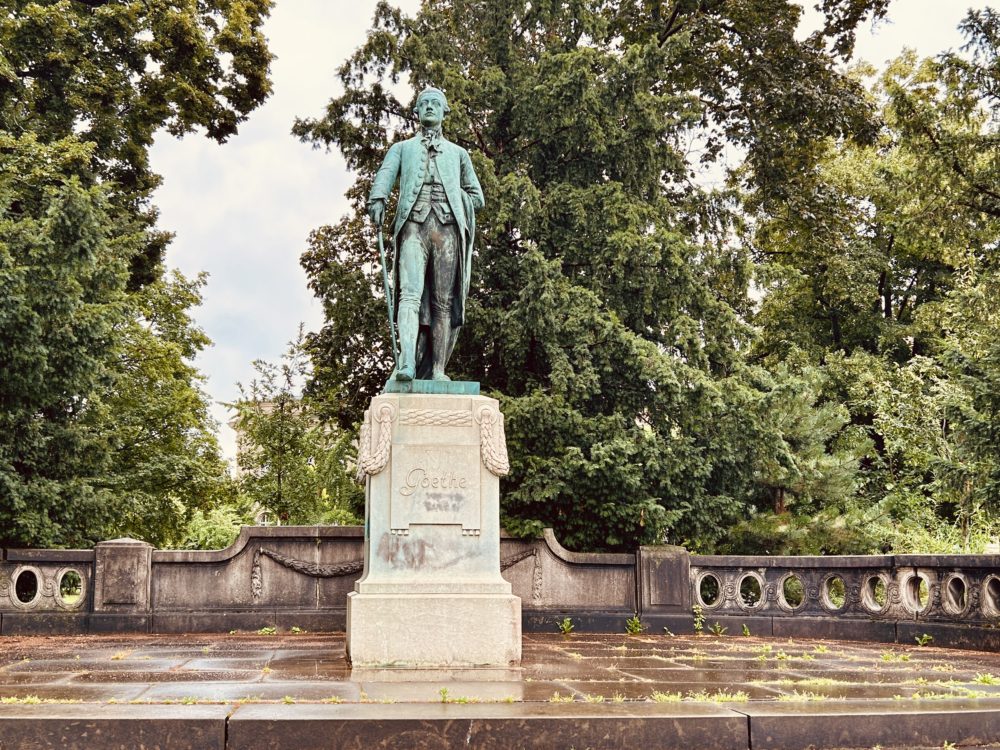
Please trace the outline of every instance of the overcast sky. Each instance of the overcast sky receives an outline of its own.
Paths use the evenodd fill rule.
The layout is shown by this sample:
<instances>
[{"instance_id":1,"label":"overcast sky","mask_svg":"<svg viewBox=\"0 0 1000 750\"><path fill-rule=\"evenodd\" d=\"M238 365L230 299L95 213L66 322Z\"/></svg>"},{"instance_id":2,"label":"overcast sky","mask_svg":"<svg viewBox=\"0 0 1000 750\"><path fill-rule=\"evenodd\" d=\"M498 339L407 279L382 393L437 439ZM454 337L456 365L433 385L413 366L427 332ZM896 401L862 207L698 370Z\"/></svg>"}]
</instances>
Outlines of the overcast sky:
<instances>
[{"instance_id":1,"label":"overcast sky","mask_svg":"<svg viewBox=\"0 0 1000 750\"><path fill-rule=\"evenodd\" d=\"M323 313L306 286L306 277L297 262L312 228L335 221L348 210L343 194L352 181L339 154L313 150L289 135L295 116L317 116L338 89L334 74L338 66L362 43L375 6L375 0L277 0L265 30L276 59L272 66L273 96L241 127L239 135L223 146L193 134L179 140L161 133L151 152L152 168L164 177L154 199L161 212L160 227L177 234L167 254L167 264L190 276L206 270L210 275L202 304L194 318L215 343L197 359L220 427L220 442L227 458L234 456L235 438L225 422L230 417L222 403L236 400L238 381L246 383L253 377L252 360L277 361L302 321L308 331L320 328ZM986 7L990 2L953 0L894 0L887 21L860 29L856 56L880 66L908 46L930 56L962 44L956 26L968 7ZM397 0L395 4L411 14L419 5L419 0ZM815 26L818 14L809 10L802 25Z\"/></svg>"}]
</instances>

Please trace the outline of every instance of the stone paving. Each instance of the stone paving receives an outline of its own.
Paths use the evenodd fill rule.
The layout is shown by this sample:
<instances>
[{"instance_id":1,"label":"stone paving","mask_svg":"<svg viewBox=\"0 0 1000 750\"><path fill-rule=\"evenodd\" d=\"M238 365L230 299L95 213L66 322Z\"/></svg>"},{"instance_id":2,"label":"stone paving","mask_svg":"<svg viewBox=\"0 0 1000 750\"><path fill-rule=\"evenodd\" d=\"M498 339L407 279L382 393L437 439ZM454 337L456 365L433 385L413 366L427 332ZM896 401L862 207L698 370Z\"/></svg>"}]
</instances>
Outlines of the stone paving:
<instances>
[{"instance_id":1,"label":"stone paving","mask_svg":"<svg viewBox=\"0 0 1000 750\"><path fill-rule=\"evenodd\" d=\"M0 749L79 750L140 747L149 750L303 750L398 748L498 750L526 748L709 750L829 750L847 748L995 747L1000 738L1000 654L934 648L835 641L704 635L700 636L577 634L525 635L520 669L451 670L350 670L346 662L343 633L303 634L155 635L0 638Z\"/></svg>"},{"instance_id":2,"label":"stone paving","mask_svg":"<svg viewBox=\"0 0 1000 750\"><path fill-rule=\"evenodd\" d=\"M525 634L520 669L438 671L418 670L351 670L346 662L343 633L267 635L238 633L228 635L146 635L58 637L7 637L0 639L0 702L9 705L64 702L165 704L182 703L553 703L812 704L837 701L882 702L889 711L936 702L994 708L1000 707L1000 654L939 649L932 646L868 644L831 641L762 639L742 636L697 636L578 634Z\"/></svg>"}]
</instances>

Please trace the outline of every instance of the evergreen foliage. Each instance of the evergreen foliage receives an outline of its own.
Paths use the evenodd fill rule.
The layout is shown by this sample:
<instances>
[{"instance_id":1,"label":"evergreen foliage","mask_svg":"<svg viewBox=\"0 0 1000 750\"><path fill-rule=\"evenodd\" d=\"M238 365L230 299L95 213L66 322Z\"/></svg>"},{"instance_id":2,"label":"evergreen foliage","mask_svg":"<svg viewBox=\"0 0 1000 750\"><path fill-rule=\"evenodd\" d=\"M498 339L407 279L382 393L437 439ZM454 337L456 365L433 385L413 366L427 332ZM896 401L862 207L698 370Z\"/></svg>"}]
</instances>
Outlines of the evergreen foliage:
<instances>
[{"instance_id":1,"label":"evergreen foliage","mask_svg":"<svg viewBox=\"0 0 1000 750\"><path fill-rule=\"evenodd\" d=\"M243 443L238 484L227 479L194 358L210 342L189 316L206 281L165 273L161 260L170 235L157 229L147 150L161 128L179 136L197 129L223 143L268 95L270 54L261 31L269 0L215 0L178 4L160 0L14 0L0 19L0 546L81 546L126 533L162 546L225 547L260 507L287 523L357 523L364 499L347 471L354 459L353 429L392 368L376 241L363 206L376 168L390 143L408 137L416 123L406 92L437 84L449 94L446 136L470 150L484 188L467 321L449 371L502 399L512 470L502 484L503 522L510 531L529 535L548 525L572 549L628 550L666 540L700 551L787 553L973 551L995 534L1000 493L1000 13L971 11L961 25L968 45L926 61L906 52L879 73L864 64L845 72L859 24L884 16L888 0L822 0L823 27L805 40L795 38L801 9L790 0L573 0L426 0L413 18L380 1L367 41L338 71L342 90L320 117L296 121L294 135L318 147L338 148L356 174L349 215L312 233L302 264L327 316L323 330L295 342L279 365L262 362L237 407Z\"/></svg>"},{"instance_id":2,"label":"evergreen foliage","mask_svg":"<svg viewBox=\"0 0 1000 750\"><path fill-rule=\"evenodd\" d=\"M323 117L298 121L293 132L318 146L337 147L360 177L349 194L355 210L337 225L316 230L303 260L312 289L324 302L328 324L309 341L316 367L310 393L330 395L329 411L347 428L387 377L390 363L373 232L363 221L363 203L374 172L390 141L408 136L414 117L390 86L405 77L415 91L430 83L446 89L451 107L445 135L470 149L488 201L480 223L467 321L450 368L452 375L478 381L503 401L513 471L501 487L506 528L525 534L552 525L563 543L574 549L625 549L666 538L707 549L752 508L759 488L754 473L777 448L766 444L771 378L744 360L753 335L748 322L751 261L735 237L738 204L733 190L705 191L692 181L697 171L718 158L727 142L747 150L740 182L761 206L784 201L793 176L815 166L824 137L871 139L876 129L861 83L837 72L835 55L850 51L855 23L884 11L884 2L827 2L828 28L804 42L794 39L800 9L792 3L757 0L741 3L525 2L521 0L426 2L413 19L380 2L368 40L339 70L344 93L330 102ZM814 462L809 471L843 474L839 462ZM811 487L840 481L810 477Z\"/></svg>"}]
</instances>

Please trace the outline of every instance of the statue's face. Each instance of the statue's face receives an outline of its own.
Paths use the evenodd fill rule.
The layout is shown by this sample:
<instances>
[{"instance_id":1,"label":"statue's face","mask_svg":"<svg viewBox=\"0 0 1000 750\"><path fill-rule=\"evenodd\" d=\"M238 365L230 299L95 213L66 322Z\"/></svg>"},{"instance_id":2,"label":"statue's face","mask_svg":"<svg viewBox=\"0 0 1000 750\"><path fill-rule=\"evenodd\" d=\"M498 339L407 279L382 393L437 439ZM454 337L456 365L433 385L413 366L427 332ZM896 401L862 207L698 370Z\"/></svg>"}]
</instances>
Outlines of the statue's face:
<instances>
[{"instance_id":1,"label":"statue's face","mask_svg":"<svg viewBox=\"0 0 1000 750\"><path fill-rule=\"evenodd\" d=\"M445 113L445 106L444 101L441 97L434 94L430 94L420 98L416 106L416 110L421 123L425 127L437 127L442 123Z\"/></svg>"}]
</instances>

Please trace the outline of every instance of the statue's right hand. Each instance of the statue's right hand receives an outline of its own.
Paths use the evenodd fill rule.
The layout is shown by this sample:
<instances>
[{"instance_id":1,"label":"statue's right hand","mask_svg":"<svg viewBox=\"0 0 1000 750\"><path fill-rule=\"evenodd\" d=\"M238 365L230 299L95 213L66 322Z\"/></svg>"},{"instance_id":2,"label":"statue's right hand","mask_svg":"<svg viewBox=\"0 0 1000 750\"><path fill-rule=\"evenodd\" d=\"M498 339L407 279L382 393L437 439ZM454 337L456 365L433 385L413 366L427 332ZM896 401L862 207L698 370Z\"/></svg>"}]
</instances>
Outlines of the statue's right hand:
<instances>
[{"instance_id":1,"label":"statue's right hand","mask_svg":"<svg viewBox=\"0 0 1000 750\"><path fill-rule=\"evenodd\" d=\"M370 202L368 206L368 213L373 223L377 226L381 226L384 220L385 206L385 201L381 199L377 199Z\"/></svg>"}]
</instances>

